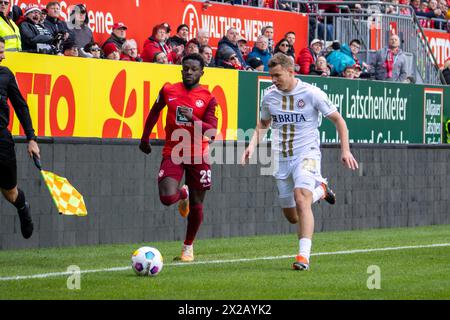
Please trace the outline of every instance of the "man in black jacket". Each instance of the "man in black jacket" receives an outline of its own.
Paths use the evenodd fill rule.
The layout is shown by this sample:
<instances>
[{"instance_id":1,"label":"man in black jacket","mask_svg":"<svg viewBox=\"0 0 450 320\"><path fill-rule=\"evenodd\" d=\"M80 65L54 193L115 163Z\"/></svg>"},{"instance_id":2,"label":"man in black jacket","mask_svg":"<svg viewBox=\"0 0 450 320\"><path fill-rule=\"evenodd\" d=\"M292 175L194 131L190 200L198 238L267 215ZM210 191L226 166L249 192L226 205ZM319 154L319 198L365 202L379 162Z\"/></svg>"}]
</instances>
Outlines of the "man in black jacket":
<instances>
[{"instance_id":1,"label":"man in black jacket","mask_svg":"<svg viewBox=\"0 0 450 320\"><path fill-rule=\"evenodd\" d=\"M9 108L7 102L9 99L24 130L28 141L28 155L33 156L40 157L40 153L27 104L20 92L14 74L6 67L0 67L0 191L7 200L16 207L18 213L21 226L21 232L24 238L28 239L32 235L33 229L33 223L30 214L30 206L26 200L23 191L17 188L17 168L13 137L8 129L9 121ZM0 37L0 63L5 57L5 40Z\"/></svg>"},{"instance_id":2,"label":"man in black jacket","mask_svg":"<svg viewBox=\"0 0 450 320\"><path fill-rule=\"evenodd\" d=\"M115 22L113 26L112 27L112 31L111 35L104 43L102 47L103 50L107 44L110 43L114 43L116 47L119 51L121 54L122 50L122 47L127 39L126 40L127 32L127 27L124 23L120 22L116 23Z\"/></svg>"},{"instance_id":3,"label":"man in black jacket","mask_svg":"<svg viewBox=\"0 0 450 320\"><path fill-rule=\"evenodd\" d=\"M47 12L47 16L44 24L47 29L51 31L54 38L59 34L63 34L63 41L67 40L70 34L70 32L66 23L66 22L60 19L60 4L57 2L49 2L46 6Z\"/></svg>"},{"instance_id":4,"label":"man in black jacket","mask_svg":"<svg viewBox=\"0 0 450 320\"><path fill-rule=\"evenodd\" d=\"M240 63L244 68L246 65L244 58L243 58L238 45L239 36L239 32L234 28L229 28L225 36L220 40L218 44L218 48L216 53L215 60L217 66L220 66L224 60L224 54L229 51L229 48L235 52L238 59Z\"/></svg>"},{"instance_id":5,"label":"man in black jacket","mask_svg":"<svg viewBox=\"0 0 450 320\"><path fill-rule=\"evenodd\" d=\"M31 6L25 10L25 18L27 19L19 24L19 28L21 36L22 44L22 51L33 52L52 53L52 49L53 37L50 31L44 25L40 24L41 10L36 6Z\"/></svg>"}]
</instances>

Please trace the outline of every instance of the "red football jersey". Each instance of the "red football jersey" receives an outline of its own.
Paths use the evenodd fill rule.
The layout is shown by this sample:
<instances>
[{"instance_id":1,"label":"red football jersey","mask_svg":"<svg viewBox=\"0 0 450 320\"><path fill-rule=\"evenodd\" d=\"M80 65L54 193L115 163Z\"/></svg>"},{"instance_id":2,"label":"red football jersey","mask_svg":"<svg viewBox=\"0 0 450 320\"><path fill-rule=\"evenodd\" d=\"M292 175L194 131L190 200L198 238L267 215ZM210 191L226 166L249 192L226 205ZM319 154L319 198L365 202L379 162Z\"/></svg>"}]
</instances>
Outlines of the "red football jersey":
<instances>
[{"instance_id":1,"label":"red football jersey","mask_svg":"<svg viewBox=\"0 0 450 320\"><path fill-rule=\"evenodd\" d=\"M204 156L209 150L209 139L204 136L205 131L211 129L217 130L217 118L215 114L217 103L215 98L205 87L199 86L193 89L188 90L181 81L180 83L168 84L163 87L160 92L157 100L153 106L147 119L142 140L147 142L151 132L159 117L161 110L167 105L168 109L167 113L165 130L166 134L166 142L163 149L163 157L170 157L174 148L182 142L182 146L190 148L192 157ZM180 113L180 108L188 107L194 116L191 122ZM197 123L197 133L194 132L194 122ZM184 137L189 137L190 141L185 141ZM179 156L183 156L182 152L176 152Z\"/></svg>"}]
</instances>

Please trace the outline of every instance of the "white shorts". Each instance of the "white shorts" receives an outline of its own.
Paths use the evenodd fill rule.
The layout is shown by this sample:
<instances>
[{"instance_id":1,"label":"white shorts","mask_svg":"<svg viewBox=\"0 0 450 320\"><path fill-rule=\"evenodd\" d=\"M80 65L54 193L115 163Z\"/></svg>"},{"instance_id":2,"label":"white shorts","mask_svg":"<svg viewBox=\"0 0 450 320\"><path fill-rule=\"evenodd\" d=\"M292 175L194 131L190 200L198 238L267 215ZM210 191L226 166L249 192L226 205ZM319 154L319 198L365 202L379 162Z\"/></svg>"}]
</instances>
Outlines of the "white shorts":
<instances>
[{"instance_id":1,"label":"white shorts","mask_svg":"<svg viewBox=\"0 0 450 320\"><path fill-rule=\"evenodd\" d=\"M296 207L294 195L294 189L297 188L306 189L312 192L322 183L327 181L321 176L321 158L316 156L314 157L298 157L297 159L284 161L279 161L278 169L274 174L279 192L280 206L283 208L291 208Z\"/></svg>"}]
</instances>

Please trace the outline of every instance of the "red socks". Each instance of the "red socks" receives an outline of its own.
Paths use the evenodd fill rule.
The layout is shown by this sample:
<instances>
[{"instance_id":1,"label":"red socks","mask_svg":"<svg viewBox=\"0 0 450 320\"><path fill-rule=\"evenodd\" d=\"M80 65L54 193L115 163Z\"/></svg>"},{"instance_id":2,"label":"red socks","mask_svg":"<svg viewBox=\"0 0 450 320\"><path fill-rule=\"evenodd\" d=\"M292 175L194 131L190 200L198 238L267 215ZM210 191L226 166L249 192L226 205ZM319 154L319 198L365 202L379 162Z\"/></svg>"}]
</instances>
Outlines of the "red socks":
<instances>
[{"instance_id":1,"label":"red socks","mask_svg":"<svg viewBox=\"0 0 450 320\"><path fill-rule=\"evenodd\" d=\"M186 190L185 188L181 188L179 194L180 192L180 199L184 199L183 200L187 198L188 195Z\"/></svg>"},{"instance_id":2,"label":"red socks","mask_svg":"<svg viewBox=\"0 0 450 320\"><path fill-rule=\"evenodd\" d=\"M186 236L184 243L186 245L192 245L201 224L203 220L203 203L192 205L191 203L189 206L190 211L187 220L188 220ZM178 191L175 195L165 196L160 196L160 200L165 206L169 206L177 202L181 199L187 199L187 191L183 188Z\"/></svg>"},{"instance_id":3,"label":"red socks","mask_svg":"<svg viewBox=\"0 0 450 320\"><path fill-rule=\"evenodd\" d=\"M168 196L164 196L160 195L160 200L163 205L168 206L169 206L179 201L180 197L180 193L176 193L178 194Z\"/></svg>"},{"instance_id":4,"label":"red socks","mask_svg":"<svg viewBox=\"0 0 450 320\"><path fill-rule=\"evenodd\" d=\"M203 220L203 204L197 204L195 205L189 205L190 211L188 217L188 222L186 236L184 243L186 245L192 245L193 242L201 224Z\"/></svg>"}]
</instances>

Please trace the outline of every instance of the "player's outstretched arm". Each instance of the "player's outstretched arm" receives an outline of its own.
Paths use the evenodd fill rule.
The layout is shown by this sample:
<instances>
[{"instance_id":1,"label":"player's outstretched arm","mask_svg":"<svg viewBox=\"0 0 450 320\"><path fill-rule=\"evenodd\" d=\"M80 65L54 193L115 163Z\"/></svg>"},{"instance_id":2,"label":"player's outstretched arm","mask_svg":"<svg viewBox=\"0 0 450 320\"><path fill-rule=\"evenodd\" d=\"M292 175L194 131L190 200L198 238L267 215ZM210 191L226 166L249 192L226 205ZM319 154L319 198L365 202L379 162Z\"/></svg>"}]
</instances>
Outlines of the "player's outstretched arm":
<instances>
[{"instance_id":1,"label":"player's outstretched arm","mask_svg":"<svg viewBox=\"0 0 450 320\"><path fill-rule=\"evenodd\" d=\"M271 121L272 120L260 120L257 124L256 128L249 145L244 152L241 159L241 165L244 166L246 165L253 154L255 149L262 139L266 133L268 128L270 127Z\"/></svg>"},{"instance_id":2,"label":"player's outstretched arm","mask_svg":"<svg viewBox=\"0 0 450 320\"><path fill-rule=\"evenodd\" d=\"M342 117L339 112L335 112L327 117L335 124L341 143L341 160L344 166L352 170L358 169L358 163L352 154L350 150L349 141L348 131L347 126L345 121Z\"/></svg>"},{"instance_id":3,"label":"player's outstretched arm","mask_svg":"<svg viewBox=\"0 0 450 320\"><path fill-rule=\"evenodd\" d=\"M160 113L166 104L164 97L163 88L160 92L158 98L152 107L145 124L144 129L139 146L139 149L146 154L151 154L151 147L149 142L149 138L151 133L159 118Z\"/></svg>"}]
</instances>

